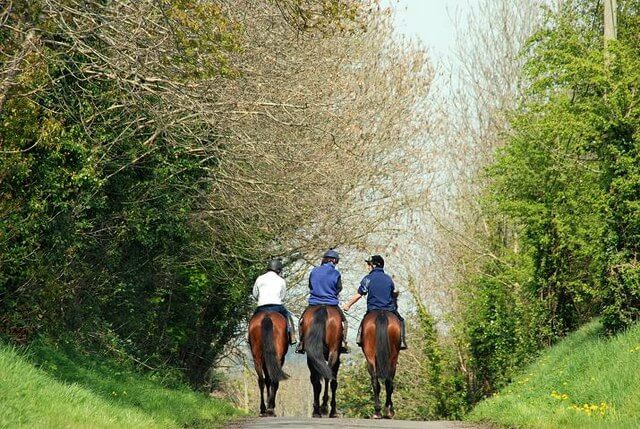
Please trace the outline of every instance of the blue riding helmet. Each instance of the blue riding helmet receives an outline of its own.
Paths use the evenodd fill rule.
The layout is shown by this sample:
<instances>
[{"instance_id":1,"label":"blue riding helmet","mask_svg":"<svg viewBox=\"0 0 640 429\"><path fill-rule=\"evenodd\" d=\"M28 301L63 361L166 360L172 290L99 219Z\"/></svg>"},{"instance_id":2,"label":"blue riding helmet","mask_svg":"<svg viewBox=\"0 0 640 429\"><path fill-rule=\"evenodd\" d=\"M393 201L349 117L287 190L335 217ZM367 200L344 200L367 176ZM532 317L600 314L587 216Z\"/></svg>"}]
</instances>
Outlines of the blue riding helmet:
<instances>
[{"instance_id":1,"label":"blue riding helmet","mask_svg":"<svg viewBox=\"0 0 640 429\"><path fill-rule=\"evenodd\" d=\"M341 259L340 258L338 252L333 249L330 249L324 253L323 258L331 258L337 260Z\"/></svg>"}]
</instances>

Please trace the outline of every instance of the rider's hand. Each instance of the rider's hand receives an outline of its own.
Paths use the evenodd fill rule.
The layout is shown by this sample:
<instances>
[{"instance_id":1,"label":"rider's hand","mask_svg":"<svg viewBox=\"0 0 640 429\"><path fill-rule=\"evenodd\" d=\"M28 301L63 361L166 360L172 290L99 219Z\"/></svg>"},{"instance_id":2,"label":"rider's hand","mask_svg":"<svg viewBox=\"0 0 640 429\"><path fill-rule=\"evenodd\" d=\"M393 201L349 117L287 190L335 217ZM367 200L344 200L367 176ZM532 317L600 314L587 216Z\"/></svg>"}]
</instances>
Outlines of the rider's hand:
<instances>
[{"instance_id":1,"label":"rider's hand","mask_svg":"<svg viewBox=\"0 0 640 429\"><path fill-rule=\"evenodd\" d=\"M351 306L345 305L343 307L344 312L345 311L349 311L350 307Z\"/></svg>"}]
</instances>

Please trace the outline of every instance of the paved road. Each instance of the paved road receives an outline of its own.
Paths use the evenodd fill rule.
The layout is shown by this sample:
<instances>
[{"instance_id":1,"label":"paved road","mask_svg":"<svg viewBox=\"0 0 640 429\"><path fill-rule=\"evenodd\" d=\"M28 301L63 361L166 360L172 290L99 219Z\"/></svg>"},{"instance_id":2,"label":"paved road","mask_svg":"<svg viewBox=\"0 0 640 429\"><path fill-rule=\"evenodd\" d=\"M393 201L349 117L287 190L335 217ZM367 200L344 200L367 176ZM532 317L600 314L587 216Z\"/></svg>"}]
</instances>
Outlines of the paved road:
<instances>
[{"instance_id":1,"label":"paved road","mask_svg":"<svg viewBox=\"0 0 640 429\"><path fill-rule=\"evenodd\" d=\"M265 418L248 420L234 424L230 428L263 429L273 429L277 428L290 429L312 429L335 428L357 428L410 429L489 429L489 426L476 425L472 423L445 421L437 421L423 422L396 420L344 419L346 418L334 419L324 418L320 419L289 417L280 417L278 418Z\"/></svg>"}]
</instances>

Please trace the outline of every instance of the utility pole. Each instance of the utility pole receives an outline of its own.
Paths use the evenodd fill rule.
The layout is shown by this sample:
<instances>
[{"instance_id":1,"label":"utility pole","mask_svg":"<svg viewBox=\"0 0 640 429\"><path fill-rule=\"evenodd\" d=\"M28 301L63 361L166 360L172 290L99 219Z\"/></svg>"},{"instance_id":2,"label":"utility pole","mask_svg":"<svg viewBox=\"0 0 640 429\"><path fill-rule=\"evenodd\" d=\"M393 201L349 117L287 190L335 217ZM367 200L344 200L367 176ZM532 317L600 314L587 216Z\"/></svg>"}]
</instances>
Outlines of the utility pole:
<instances>
[{"instance_id":1,"label":"utility pole","mask_svg":"<svg viewBox=\"0 0 640 429\"><path fill-rule=\"evenodd\" d=\"M609 40L615 40L617 37L617 0L604 0L604 42L606 47Z\"/></svg>"}]
</instances>

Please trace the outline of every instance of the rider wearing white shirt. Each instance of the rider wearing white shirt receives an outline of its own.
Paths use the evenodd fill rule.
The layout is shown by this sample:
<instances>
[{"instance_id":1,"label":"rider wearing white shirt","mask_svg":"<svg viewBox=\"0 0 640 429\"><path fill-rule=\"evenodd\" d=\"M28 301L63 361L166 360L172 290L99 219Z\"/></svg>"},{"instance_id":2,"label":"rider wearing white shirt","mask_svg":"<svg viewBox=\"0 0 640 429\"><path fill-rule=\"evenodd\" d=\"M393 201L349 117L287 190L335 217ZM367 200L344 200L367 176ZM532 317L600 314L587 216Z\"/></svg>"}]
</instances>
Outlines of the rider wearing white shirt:
<instances>
[{"instance_id":1,"label":"rider wearing white shirt","mask_svg":"<svg viewBox=\"0 0 640 429\"><path fill-rule=\"evenodd\" d=\"M255 311L254 314L260 311L273 311L281 313L287 321L287 326L290 338L290 344L296 343L294 324L291 315L288 310L281 304L286 294L286 281L280 276L283 266L281 259L272 259L268 264L266 273L258 277L254 283L253 292L253 296L257 301L258 306Z\"/></svg>"},{"instance_id":2,"label":"rider wearing white shirt","mask_svg":"<svg viewBox=\"0 0 640 429\"><path fill-rule=\"evenodd\" d=\"M275 272L273 271L268 271L256 279L253 289L253 296L258 302L258 307L266 305L281 305L286 292L286 281Z\"/></svg>"}]
</instances>

